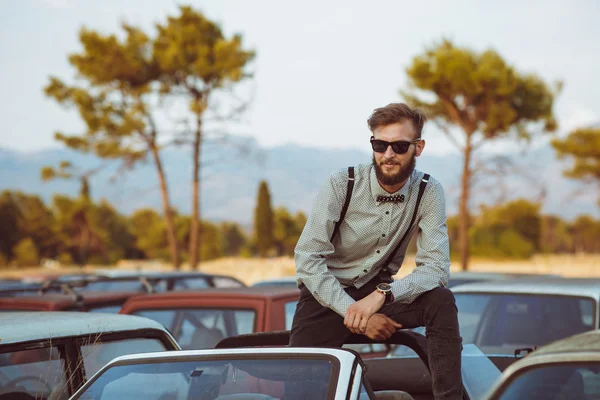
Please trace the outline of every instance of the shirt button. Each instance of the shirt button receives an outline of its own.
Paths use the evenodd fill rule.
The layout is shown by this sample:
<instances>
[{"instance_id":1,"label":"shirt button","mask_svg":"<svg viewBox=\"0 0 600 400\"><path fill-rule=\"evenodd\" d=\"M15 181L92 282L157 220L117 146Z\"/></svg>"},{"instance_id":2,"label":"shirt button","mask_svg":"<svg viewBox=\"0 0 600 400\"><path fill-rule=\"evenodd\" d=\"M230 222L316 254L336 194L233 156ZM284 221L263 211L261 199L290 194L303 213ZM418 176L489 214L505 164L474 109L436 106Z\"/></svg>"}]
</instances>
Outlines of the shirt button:
<instances>
[{"instance_id":1,"label":"shirt button","mask_svg":"<svg viewBox=\"0 0 600 400\"><path fill-rule=\"evenodd\" d=\"M387 235L383 234L382 233L382 237L385 237Z\"/></svg>"},{"instance_id":2,"label":"shirt button","mask_svg":"<svg viewBox=\"0 0 600 400\"><path fill-rule=\"evenodd\" d=\"M369 271L366 269L365 269L362 271L366 273Z\"/></svg>"},{"instance_id":3,"label":"shirt button","mask_svg":"<svg viewBox=\"0 0 600 400\"><path fill-rule=\"evenodd\" d=\"M386 211L386 214L389 214L389 211Z\"/></svg>"},{"instance_id":4,"label":"shirt button","mask_svg":"<svg viewBox=\"0 0 600 400\"><path fill-rule=\"evenodd\" d=\"M379 254L380 252L380 250L378 250L375 252Z\"/></svg>"}]
</instances>

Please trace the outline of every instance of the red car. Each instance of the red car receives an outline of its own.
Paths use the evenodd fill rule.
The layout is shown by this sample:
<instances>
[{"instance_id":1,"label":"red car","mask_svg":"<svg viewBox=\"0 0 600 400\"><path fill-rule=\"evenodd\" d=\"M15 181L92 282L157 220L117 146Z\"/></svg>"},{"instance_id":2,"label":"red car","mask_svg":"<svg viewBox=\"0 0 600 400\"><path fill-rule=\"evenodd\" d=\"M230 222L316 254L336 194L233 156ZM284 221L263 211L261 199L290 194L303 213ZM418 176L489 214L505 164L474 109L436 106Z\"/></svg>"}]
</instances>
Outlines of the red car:
<instances>
[{"instance_id":1,"label":"red car","mask_svg":"<svg viewBox=\"0 0 600 400\"><path fill-rule=\"evenodd\" d=\"M195 349L212 348L223 338L241 334L285 330L290 328L300 292L294 288L248 288L216 289L212 288L193 292L175 292L139 295L130 298L123 306L120 313L143 316L159 322L171 332L183 349Z\"/></svg>"},{"instance_id":2,"label":"red car","mask_svg":"<svg viewBox=\"0 0 600 400\"><path fill-rule=\"evenodd\" d=\"M135 292L90 292L83 294L74 293L70 294L52 293L23 295L16 297L0 297L0 311L79 311L113 313L117 313L128 298L138 294Z\"/></svg>"}]
</instances>

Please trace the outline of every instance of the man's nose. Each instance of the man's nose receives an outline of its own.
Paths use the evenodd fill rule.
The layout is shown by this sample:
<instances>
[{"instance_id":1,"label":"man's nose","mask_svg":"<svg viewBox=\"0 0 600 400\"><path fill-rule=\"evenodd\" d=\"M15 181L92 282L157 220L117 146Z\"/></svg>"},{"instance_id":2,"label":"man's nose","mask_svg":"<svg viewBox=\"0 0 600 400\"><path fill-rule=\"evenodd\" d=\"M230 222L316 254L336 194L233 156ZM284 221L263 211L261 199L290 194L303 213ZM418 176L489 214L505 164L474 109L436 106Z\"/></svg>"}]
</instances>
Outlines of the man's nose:
<instances>
[{"instance_id":1,"label":"man's nose","mask_svg":"<svg viewBox=\"0 0 600 400\"><path fill-rule=\"evenodd\" d=\"M395 157L396 153L392 150L392 146L390 145L389 144L384 153L384 156L387 158L391 158Z\"/></svg>"}]
</instances>

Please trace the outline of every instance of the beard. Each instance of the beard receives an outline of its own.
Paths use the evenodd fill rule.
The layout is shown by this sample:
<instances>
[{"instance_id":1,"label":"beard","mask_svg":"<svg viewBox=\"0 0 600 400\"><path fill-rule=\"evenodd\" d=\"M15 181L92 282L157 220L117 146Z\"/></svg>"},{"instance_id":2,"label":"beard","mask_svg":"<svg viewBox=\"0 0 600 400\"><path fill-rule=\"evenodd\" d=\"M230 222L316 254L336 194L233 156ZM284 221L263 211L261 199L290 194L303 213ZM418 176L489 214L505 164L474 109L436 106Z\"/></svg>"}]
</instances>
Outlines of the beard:
<instances>
[{"instance_id":1,"label":"beard","mask_svg":"<svg viewBox=\"0 0 600 400\"><path fill-rule=\"evenodd\" d=\"M416 157L414 152L408 162L404 164L394 161L387 159L382 159L381 164L385 164L390 163L396 165L400 165L400 168L398 172L390 174L386 174L383 170L380 164L377 163L374 154L372 162L375 168L376 176L381 185L386 185L391 186L399 184L407 180L412 173L416 167Z\"/></svg>"}]
</instances>

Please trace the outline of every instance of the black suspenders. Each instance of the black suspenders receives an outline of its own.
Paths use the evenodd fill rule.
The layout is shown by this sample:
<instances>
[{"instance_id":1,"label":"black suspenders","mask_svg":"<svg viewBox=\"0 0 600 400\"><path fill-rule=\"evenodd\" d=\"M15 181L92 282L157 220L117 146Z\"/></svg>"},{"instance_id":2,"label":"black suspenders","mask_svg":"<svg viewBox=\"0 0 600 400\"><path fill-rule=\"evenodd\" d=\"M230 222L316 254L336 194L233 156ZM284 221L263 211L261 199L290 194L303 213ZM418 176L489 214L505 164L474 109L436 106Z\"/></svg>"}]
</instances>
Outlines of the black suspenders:
<instances>
[{"instance_id":1,"label":"black suspenders","mask_svg":"<svg viewBox=\"0 0 600 400\"><path fill-rule=\"evenodd\" d=\"M333 240L337 234L338 231L347 211L352 195L354 184L354 167L348 167L348 175L347 192L345 202L342 209L339 219L334 228L330 241L333 242Z\"/></svg>"},{"instance_id":2,"label":"black suspenders","mask_svg":"<svg viewBox=\"0 0 600 400\"><path fill-rule=\"evenodd\" d=\"M418 211L422 197L430 177L429 173L424 175L421 180L417 199L414 211L408 228L393 251L381 267L381 269L385 269L391 262L403 244L409 234L412 230ZM340 217L335 226L330 241L333 242L333 240L336 236L339 230L341 224L346 214L352 195L354 184L354 167L348 167L348 177L347 192L344 204L340 214Z\"/></svg>"}]
</instances>

